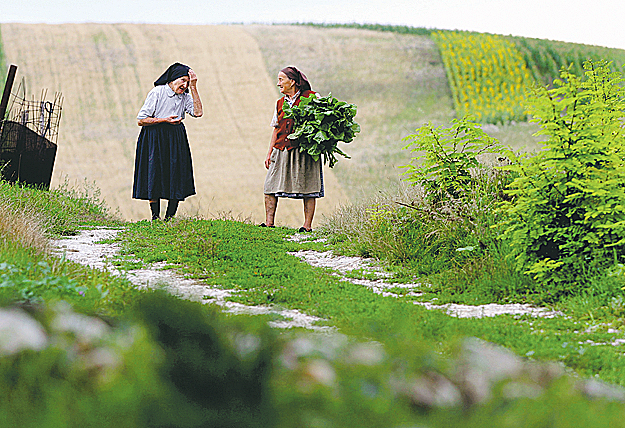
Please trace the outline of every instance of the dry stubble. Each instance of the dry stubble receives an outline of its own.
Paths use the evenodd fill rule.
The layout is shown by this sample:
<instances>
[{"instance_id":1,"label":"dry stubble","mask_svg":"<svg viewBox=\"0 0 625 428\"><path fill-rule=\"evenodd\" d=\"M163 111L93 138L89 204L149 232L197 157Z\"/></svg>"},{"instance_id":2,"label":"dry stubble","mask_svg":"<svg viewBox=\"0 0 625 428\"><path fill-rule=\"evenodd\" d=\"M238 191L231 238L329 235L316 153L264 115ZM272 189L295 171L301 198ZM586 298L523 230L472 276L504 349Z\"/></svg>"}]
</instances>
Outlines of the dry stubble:
<instances>
[{"instance_id":1,"label":"dry stubble","mask_svg":"<svg viewBox=\"0 0 625 428\"><path fill-rule=\"evenodd\" d=\"M266 70L261 53L255 40L240 26L193 26L114 24L68 24L58 25L2 24L1 31L7 61L19 65L18 78L23 77L29 94L38 94L42 88L62 92L65 99L58 141L59 146L53 177L53 187L67 177L71 182L95 181L108 205L114 209L118 208L124 218L134 220L147 219L149 211L147 202L131 200L136 139L139 132L135 117L155 79L172 63L178 61L189 65L199 74L198 87L204 106L204 118L185 118L193 159L197 194L183 203L180 212L210 218L226 212L260 221L264 216L262 188L266 172L263 165L271 133L269 122L279 94ZM318 205L318 216L330 213L345 198L332 171L325 168L326 196ZM300 201L281 201L278 211L279 224L298 226L302 223L302 206Z\"/></svg>"}]
</instances>

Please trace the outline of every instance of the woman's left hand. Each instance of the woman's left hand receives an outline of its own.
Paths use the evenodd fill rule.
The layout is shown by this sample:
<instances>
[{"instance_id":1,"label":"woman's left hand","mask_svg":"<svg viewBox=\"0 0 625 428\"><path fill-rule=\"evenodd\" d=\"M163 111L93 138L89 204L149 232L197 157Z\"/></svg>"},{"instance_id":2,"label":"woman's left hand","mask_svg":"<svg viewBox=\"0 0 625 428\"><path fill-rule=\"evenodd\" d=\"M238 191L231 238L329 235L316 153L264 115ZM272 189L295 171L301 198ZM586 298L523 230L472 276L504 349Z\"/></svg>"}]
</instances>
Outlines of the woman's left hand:
<instances>
[{"instance_id":1,"label":"woman's left hand","mask_svg":"<svg viewBox=\"0 0 625 428\"><path fill-rule=\"evenodd\" d=\"M195 86L197 82L198 79L196 73L191 69L190 68L188 72L189 78L189 85L191 86Z\"/></svg>"}]
</instances>

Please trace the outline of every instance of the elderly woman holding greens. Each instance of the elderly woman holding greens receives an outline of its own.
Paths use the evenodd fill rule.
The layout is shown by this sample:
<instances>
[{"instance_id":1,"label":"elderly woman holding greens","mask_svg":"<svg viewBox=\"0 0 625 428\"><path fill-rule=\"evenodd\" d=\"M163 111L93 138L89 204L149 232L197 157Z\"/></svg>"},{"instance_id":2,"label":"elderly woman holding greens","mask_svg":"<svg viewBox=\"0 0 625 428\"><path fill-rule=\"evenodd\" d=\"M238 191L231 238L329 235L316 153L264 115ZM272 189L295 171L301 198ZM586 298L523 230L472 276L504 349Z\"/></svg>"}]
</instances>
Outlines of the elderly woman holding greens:
<instances>
[{"instance_id":1,"label":"elderly woman holding greens","mask_svg":"<svg viewBox=\"0 0 625 428\"><path fill-rule=\"evenodd\" d=\"M194 117L201 117L204 113L197 87L197 76L191 68L178 62L170 66L154 83L154 87L148 94L144 104L137 117L141 131L137 142L133 190L132 198L149 200L153 220L160 219L160 199L168 199L168 205L164 219L169 220L175 215L179 202L190 196L195 194L195 190L191 155L185 127L182 122L186 113Z\"/></svg>"},{"instance_id":2,"label":"elderly woman holding greens","mask_svg":"<svg viewBox=\"0 0 625 428\"><path fill-rule=\"evenodd\" d=\"M315 93L305 75L295 67L287 67L279 71L277 85L284 96L277 101L276 108L272 122L274 129L265 162L265 166L268 170L264 186L264 193L266 220L261 226L274 227L275 214L279 197L302 199L304 207L304 222L299 232L310 232L316 206L316 199L324 196L324 191L321 159L316 161L307 153L299 151L297 141L286 138L292 132L294 124L293 119L285 118L283 108L285 101L290 106L299 105L300 97L305 97Z\"/></svg>"}]
</instances>

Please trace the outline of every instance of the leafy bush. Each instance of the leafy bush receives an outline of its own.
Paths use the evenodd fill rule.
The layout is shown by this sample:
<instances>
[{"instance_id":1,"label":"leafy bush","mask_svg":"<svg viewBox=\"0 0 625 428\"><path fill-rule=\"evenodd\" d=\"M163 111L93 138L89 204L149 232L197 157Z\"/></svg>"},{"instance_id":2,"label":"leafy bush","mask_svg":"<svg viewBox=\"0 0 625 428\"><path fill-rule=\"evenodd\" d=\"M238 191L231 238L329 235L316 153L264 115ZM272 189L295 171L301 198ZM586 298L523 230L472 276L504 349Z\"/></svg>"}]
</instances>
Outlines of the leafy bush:
<instances>
[{"instance_id":1,"label":"leafy bush","mask_svg":"<svg viewBox=\"0 0 625 428\"><path fill-rule=\"evenodd\" d=\"M338 148L338 142L349 143L354 139L356 133L360 132L360 126L353 120L357 111L356 106L336 99L330 94L325 97L317 97L315 93L307 97L302 97L300 103L291 107L284 105L285 118L294 118L294 130L287 138L297 140L300 152L307 152L316 162L322 154L325 164L329 159L329 166L333 167L337 161L335 154L348 158L350 157Z\"/></svg>"},{"instance_id":2,"label":"leafy bush","mask_svg":"<svg viewBox=\"0 0 625 428\"><path fill-rule=\"evenodd\" d=\"M469 196L477 191L484 191L484 187L479 189L480 184L485 184L484 178L491 172L496 172L492 168L488 168L477 159L485 153L500 154L507 152L495 139L489 136L481 129L479 124L473 122L466 116L460 120L453 119L451 127L447 128L433 128L431 124L426 124L417 129L417 133L408 136L404 139L411 142L403 149L409 149L417 155L411 159L411 163L405 166L407 178L409 182L423 186L430 202L437 202L448 198L456 199Z\"/></svg>"},{"instance_id":3,"label":"leafy bush","mask_svg":"<svg viewBox=\"0 0 625 428\"><path fill-rule=\"evenodd\" d=\"M588 278L622 261L625 248L625 145L623 124L625 104L621 75L610 71L609 64L604 61L594 63L589 61L584 64L586 78L582 79L566 70L562 70L560 79L554 80L554 88L541 87L534 90L531 112L541 127L539 134L545 135L544 149L535 155L518 159L509 169L518 174L507 193L514 199L503 205L502 210L507 215L501 225L515 255L518 269L557 289L559 293L572 293L584 285Z\"/></svg>"}]
</instances>

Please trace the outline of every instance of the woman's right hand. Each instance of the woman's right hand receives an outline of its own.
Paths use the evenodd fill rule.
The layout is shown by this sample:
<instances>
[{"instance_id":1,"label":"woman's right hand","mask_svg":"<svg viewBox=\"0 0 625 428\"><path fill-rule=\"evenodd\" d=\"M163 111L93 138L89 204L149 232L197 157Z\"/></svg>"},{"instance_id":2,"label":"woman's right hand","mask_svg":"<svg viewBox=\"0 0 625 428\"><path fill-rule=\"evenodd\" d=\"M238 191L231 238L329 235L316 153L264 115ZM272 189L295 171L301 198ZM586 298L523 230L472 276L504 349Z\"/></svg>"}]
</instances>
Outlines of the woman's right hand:
<instances>
[{"instance_id":1,"label":"woman's right hand","mask_svg":"<svg viewBox=\"0 0 625 428\"><path fill-rule=\"evenodd\" d=\"M271 160L271 154L272 152L270 151L267 156L265 161L265 165L266 169L269 169L269 167L272 161Z\"/></svg>"},{"instance_id":2,"label":"woman's right hand","mask_svg":"<svg viewBox=\"0 0 625 428\"><path fill-rule=\"evenodd\" d=\"M182 118L176 115L172 115L167 118L164 119L165 122L171 124L179 124L182 120Z\"/></svg>"}]
</instances>

